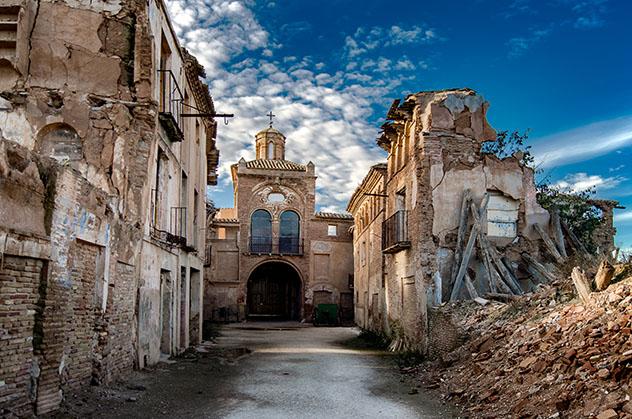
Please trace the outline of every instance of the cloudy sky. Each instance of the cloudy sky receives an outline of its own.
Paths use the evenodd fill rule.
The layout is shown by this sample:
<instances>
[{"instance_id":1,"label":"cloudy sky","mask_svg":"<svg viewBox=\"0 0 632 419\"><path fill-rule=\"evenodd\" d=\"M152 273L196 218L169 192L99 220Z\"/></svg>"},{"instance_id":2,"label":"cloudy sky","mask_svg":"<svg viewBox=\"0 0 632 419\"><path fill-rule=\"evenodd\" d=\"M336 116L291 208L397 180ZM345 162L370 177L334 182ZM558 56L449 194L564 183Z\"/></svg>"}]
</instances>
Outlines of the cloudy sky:
<instances>
[{"instance_id":1,"label":"cloudy sky","mask_svg":"<svg viewBox=\"0 0 632 419\"><path fill-rule=\"evenodd\" d=\"M274 1L166 0L179 38L205 67L217 111L236 114L227 127L220 121L218 140L221 155L220 184L210 192L217 206L232 206L232 190L228 167L240 158L253 159L254 134L268 124L265 114L272 110L277 117L274 125L287 135L287 158L300 162L312 161L317 165L318 185L317 207L326 210L341 210L370 165L386 158L374 142L390 102L415 91L459 87L474 88L492 104L487 116L496 129L530 130L530 141L541 171L540 178L575 191L594 186L599 197L618 200L628 209L616 211L617 245L632 249L632 46L632 3L626 0L472 0L395 2L382 0L280 0Z\"/></svg>"}]
</instances>

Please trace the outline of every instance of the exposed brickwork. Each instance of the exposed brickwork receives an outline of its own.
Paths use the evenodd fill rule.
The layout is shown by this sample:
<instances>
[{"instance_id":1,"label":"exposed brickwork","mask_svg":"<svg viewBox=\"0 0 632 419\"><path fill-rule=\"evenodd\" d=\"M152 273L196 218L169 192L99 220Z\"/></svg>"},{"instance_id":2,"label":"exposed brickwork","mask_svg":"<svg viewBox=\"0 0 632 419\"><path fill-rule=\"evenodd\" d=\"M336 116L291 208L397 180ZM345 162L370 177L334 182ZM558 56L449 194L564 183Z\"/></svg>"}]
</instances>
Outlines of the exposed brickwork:
<instances>
[{"instance_id":1,"label":"exposed brickwork","mask_svg":"<svg viewBox=\"0 0 632 419\"><path fill-rule=\"evenodd\" d=\"M15 416L19 417L26 416L31 412L35 389L32 382L33 354L33 334L39 296L38 292L44 261L30 258L9 256L0 254L0 361L0 416L5 417Z\"/></svg>"}]
</instances>

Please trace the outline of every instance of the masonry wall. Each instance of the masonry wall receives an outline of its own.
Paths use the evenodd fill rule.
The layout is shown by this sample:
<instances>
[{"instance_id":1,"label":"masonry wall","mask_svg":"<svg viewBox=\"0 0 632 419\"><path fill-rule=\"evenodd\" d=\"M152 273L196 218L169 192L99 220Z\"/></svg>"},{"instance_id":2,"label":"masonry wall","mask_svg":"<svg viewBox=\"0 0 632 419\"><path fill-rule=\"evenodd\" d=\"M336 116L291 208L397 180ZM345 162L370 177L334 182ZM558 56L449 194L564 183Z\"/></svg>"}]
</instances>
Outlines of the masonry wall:
<instances>
[{"instance_id":1,"label":"masonry wall","mask_svg":"<svg viewBox=\"0 0 632 419\"><path fill-rule=\"evenodd\" d=\"M0 358L2 362L0 366L0 413L7 416L14 415L20 417L29 415L32 411L32 402L35 398L37 393L36 384L33 380L33 349L33 338L38 339L37 333L42 324L35 325L38 314L38 303L40 299L40 289L46 262L36 258L2 255L0 262L0 315Z\"/></svg>"},{"instance_id":2,"label":"masonry wall","mask_svg":"<svg viewBox=\"0 0 632 419\"><path fill-rule=\"evenodd\" d=\"M372 254L365 246L376 242L370 238L378 224L370 219L358 229L358 217L363 217L366 199L361 197L370 182L368 177L352 197L350 205L356 221L355 247L357 300L356 321L364 327L384 332L402 343L406 349L428 352L428 313L431 308L449 300L455 266L454 258L462 199L467 189L477 209L486 194L497 205L507 205L508 209L497 222L495 208L486 207L481 220L482 231L493 245L499 247L525 290L533 285L519 254L523 252L538 256L541 245L533 224L548 226L549 214L537 204L532 170L521 163L518 157L511 156L503 159L480 153L483 141L495 140L495 132L488 124L485 116L488 105L481 96L468 89L433 92L422 92L408 96L403 104L395 103L389 114L390 122L385 125L384 132L378 142L388 153L385 187L386 198L377 205L387 219L402 209L407 215L406 243L385 252L383 261L384 289L384 305L380 304L380 289L371 278L369 269L356 259L362 253ZM467 269L480 294L490 291L481 256L475 248ZM371 313L376 310L385 316L381 319ZM501 228L514 229L514 234L507 233ZM473 221L469 215L468 234ZM377 214L372 207L369 214Z\"/></svg>"},{"instance_id":3,"label":"masonry wall","mask_svg":"<svg viewBox=\"0 0 632 419\"><path fill-rule=\"evenodd\" d=\"M160 334L160 305L138 291L140 286L160 278L159 263L150 269L149 275L138 278L149 258L140 258L151 220L152 163L159 141L166 142L158 122L156 48L163 30L171 36L173 54L183 61L177 42L170 31L161 2L134 2L16 1L8 0L8 5L19 5L18 43L12 57L0 60L0 288L3 297L0 312L0 417L41 415L56 409L68 391L86 385L108 382L143 364L139 359L141 337L151 333L146 326ZM173 321L173 354L183 346L200 341L203 260L189 251L165 250L176 257L169 261L174 274ZM201 198L186 227L191 238L204 229L203 218L207 171L206 146L215 146L205 124L198 132L190 119L185 166L190 176L190 199L175 202L174 206L194 207L193 190ZM158 360L160 338L150 343L151 360ZM181 83L197 97L186 81L184 67L179 67ZM191 245L203 254L203 237ZM174 182L181 182L179 165ZM180 160L180 145L173 151ZM180 277L180 268L186 267L186 274Z\"/></svg>"}]
</instances>

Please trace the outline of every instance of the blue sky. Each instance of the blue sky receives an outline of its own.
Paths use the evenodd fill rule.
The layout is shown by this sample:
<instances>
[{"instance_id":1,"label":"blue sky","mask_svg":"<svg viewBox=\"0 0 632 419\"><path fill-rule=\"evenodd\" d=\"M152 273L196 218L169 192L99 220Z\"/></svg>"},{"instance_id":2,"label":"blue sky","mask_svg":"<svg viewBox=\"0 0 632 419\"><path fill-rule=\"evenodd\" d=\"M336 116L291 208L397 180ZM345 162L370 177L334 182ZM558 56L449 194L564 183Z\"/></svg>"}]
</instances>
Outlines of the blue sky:
<instances>
[{"instance_id":1,"label":"blue sky","mask_svg":"<svg viewBox=\"0 0 632 419\"><path fill-rule=\"evenodd\" d=\"M530 140L543 178L570 189L596 188L598 197L618 200L629 209L616 211L617 245L632 249L632 46L632 2L624 0L523 0L415 1L394 3L380 0L280 1L166 0L179 38L207 69L208 80L218 111L237 114L227 127L220 123L218 141L221 154L220 184L209 193L218 206L232 206L232 192L228 167L242 157L253 159L253 135L267 124L266 113L271 110L277 115L275 126L287 135L287 158L301 162L313 161L317 166L318 183L317 206L326 210L341 210L370 165L386 157L374 143L390 101L415 91L461 87L474 88L492 104L487 116L495 129L530 130Z\"/></svg>"}]
</instances>

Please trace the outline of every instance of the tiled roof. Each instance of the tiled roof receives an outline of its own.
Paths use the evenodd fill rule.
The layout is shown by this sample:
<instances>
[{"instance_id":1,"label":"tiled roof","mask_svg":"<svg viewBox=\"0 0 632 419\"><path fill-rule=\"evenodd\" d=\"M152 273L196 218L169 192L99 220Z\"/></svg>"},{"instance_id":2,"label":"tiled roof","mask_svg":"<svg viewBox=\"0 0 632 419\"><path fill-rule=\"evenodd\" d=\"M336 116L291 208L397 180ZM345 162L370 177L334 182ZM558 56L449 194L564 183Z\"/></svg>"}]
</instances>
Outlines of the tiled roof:
<instances>
[{"instance_id":1,"label":"tiled roof","mask_svg":"<svg viewBox=\"0 0 632 419\"><path fill-rule=\"evenodd\" d=\"M320 212L319 212L316 212L315 215L316 217L323 218L341 219L346 220L353 220L353 216L351 214L343 213Z\"/></svg>"},{"instance_id":2,"label":"tiled roof","mask_svg":"<svg viewBox=\"0 0 632 419\"><path fill-rule=\"evenodd\" d=\"M246 167L250 169L261 169L276 170L299 171L306 171L306 166L286 160L278 160L258 159L246 162Z\"/></svg>"},{"instance_id":3,"label":"tiled roof","mask_svg":"<svg viewBox=\"0 0 632 419\"><path fill-rule=\"evenodd\" d=\"M213 223L225 223L238 224L240 220L236 219L220 218L215 218L214 220L213 218Z\"/></svg>"}]
</instances>

